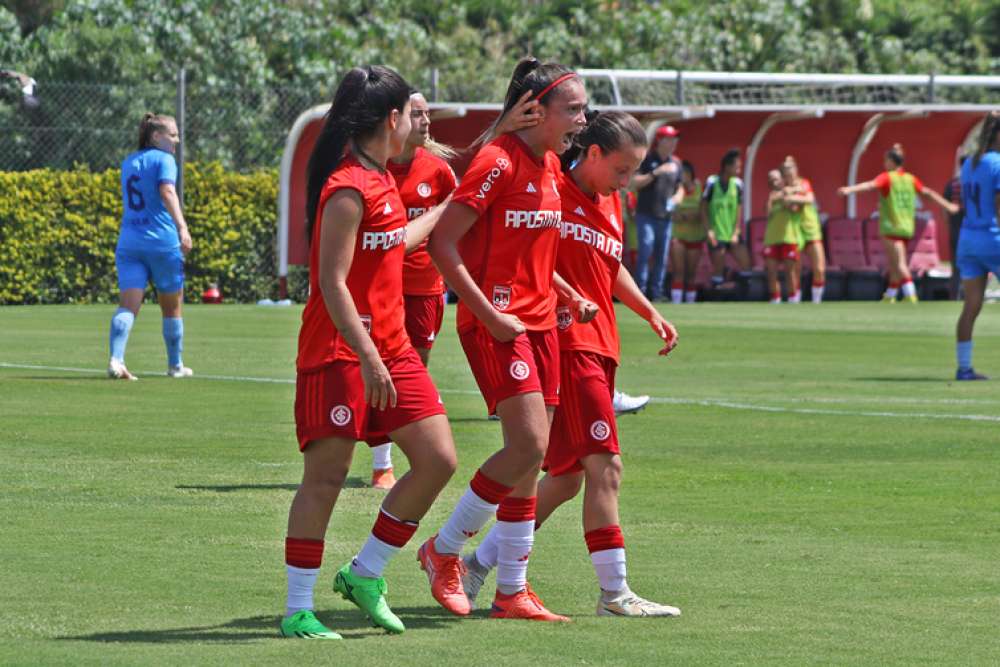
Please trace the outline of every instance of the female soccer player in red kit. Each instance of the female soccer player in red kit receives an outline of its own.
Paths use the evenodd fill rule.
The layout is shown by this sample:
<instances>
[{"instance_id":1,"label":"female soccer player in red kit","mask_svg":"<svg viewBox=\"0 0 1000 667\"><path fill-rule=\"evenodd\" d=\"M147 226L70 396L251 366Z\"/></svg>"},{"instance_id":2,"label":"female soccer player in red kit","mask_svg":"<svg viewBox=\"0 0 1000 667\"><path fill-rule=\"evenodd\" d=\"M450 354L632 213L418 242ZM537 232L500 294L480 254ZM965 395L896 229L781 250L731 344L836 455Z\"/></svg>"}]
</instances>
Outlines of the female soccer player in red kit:
<instances>
[{"instance_id":1,"label":"female soccer player in red kit","mask_svg":"<svg viewBox=\"0 0 1000 667\"><path fill-rule=\"evenodd\" d=\"M666 345L660 353L666 355L678 342L677 332L643 295L627 270L621 270L623 240L619 188L625 186L646 154L646 136L639 122L624 112L607 112L593 117L573 148L562 156L565 170L560 181L562 208L562 229L556 271L600 308L597 317L587 324L576 322L562 308L558 320L560 351L561 392L543 468L547 474L539 484L536 520L539 525L559 506L577 495L584 484L583 522L586 542L601 588L597 606L598 615L621 616L678 616L679 609L651 602L632 593L626 582L624 539L619 523L618 496L622 467L612 396L619 357L619 342L613 296L645 319ZM488 572L497 562L497 532L491 531L475 553L465 559L467 571L462 584L471 605Z\"/></svg>"},{"instance_id":2,"label":"female soccer player in red kit","mask_svg":"<svg viewBox=\"0 0 1000 667\"><path fill-rule=\"evenodd\" d=\"M502 135L484 146L475 157L431 238L429 250L449 285L461 298L457 315L459 337L489 411L501 418L504 446L480 467L463 497L439 533L420 548L418 555L436 601L457 615L468 615L470 608L461 584L462 565L459 555L466 542L496 514L499 553L498 582L492 617L559 621L568 619L548 611L527 585L526 571L534 535L537 473L547 447L552 414L558 402L559 364L556 318L557 297L583 319L594 316L593 306L554 274L562 207L557 179L561 170L557 155L571 146L573 136L585 125L586 92L578 76L564 66L528 58L517 64L505 98L504 114L511 111L527 90L534 94L542 120L533 127Z\"/></svg>"},{"instance_id":3,"label":"female soccer player in red kit","mask_svg":"<svg viewBox=\"0 0 1000 667\"><path fill-rule=\"evenodd\" d=\"M386 584L381 575L387 562L413 536L419 521L454 472L456 461L451 431L437 391L405 331L402 271L404 251L423 242L443 208L409 222L393 178L385 169L388 158L400 152L410 129L410 87L396 72L381 66L354 68L341 81L308 164L307 227L310 240L310 297L304 309L299 341L295 410L297 435L304 462L304 475L289 512L286 546L288 592L286 616L281 625L282 634L291 637L336 639L340 637L315 619L312 592L321 564L325 535L331 513L349 469L356 440L383 441L388 434L408 456L411 468L386 497L365 545L335 576L334 589L363 610L377 625L397 634L405 628L385 602Z\"/></svg>"},{"instance_id":4,"label":"female soccer player in red kit","mask_svg":"<svg viewBox=\"0 0 1000 667\"><path fill-rule=\"evenodd\" d=\"M412 220L446 200L457 185L455 174L444 158L455 156L449 147L434 142L429 136L430 124L429 107L423 95L414 91L410 97L411 130L401 154L391 158L386 166L395 179L408 219ZM426 242L406 255L403 266L403 285L406 331L423 364L427 367L432 346L441 328L445 305L445 289L443 279L427 253ZM373 457L372 486L376 488L389 489L395 484L391 459L391 441L371 447Z\"/></svg>"}]
</instances>

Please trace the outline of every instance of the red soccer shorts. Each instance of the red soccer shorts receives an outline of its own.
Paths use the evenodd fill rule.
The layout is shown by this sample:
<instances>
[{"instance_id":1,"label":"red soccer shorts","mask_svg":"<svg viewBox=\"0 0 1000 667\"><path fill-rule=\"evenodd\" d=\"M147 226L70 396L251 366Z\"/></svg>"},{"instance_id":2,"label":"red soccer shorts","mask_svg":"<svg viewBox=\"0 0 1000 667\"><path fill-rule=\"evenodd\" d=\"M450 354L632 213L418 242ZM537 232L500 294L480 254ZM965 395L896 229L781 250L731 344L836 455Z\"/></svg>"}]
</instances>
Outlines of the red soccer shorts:
<instances>
[{"instance_id":1,"label":"red soccer shorts","mask_svg":"<svg viewBox=\"0 0 1000 667\"><path fill-rule=\"evenodd\" d=\"M431 349L435 340L441 329L445 307L445 295L404 295L405 313L405 327L412 345L417 348L426 349Z\"/></svg>"},{"instance_id":2,"label":"red soccer shorts","mask_svg":"<svg viewBox=\"0 0 1000 667\"><path fill-rule=\"evenodd\" d=\"M559 406L556 410L548 446L542 469L552 476L557 476L582 471L581 459L591 454L621 454L612 399L616 366L612 359L595 353L578 351L566 351L560 355L562 386Z\"/></svg>"},{"instance_id":3,"label":"red soccer shorts","mask_svg":"<svg viewBox=\"0 0 1000 667\"><path fill-rule=\"evenodd\" d=\"M799 250L796 244L773 244L765 246L762 253L765 258L769 258L777 260L787 260L794 261L798 259L799 255Z\"/></svg>"},{"instance_id":4,"label":"red soccer shorts","mask_svg":"<svg viewBox=\"0 0 1000 667\"><path fill-rule=\"evenodd\" d=\"M411 423L436 415L445 414L445 409L434 384L414 349L410 348L398 357L385 361L397 393L397 406L380 410L366 405L364 399L364 386L359 363L352 361L338 361L317 370L297 373L295 408L296 430L301 452L313 440L335 437L366 441L370 444L377 445L388 441L389 434Z\"/></svg>"},{"instance_id":5,"label":"red soccer shorts","mask_svg":"<svg viewBox=\"0 0 1000 667\"><path fill-rule=\"evenodd\" d=\"M506 343L498 341L481 325L458 335L469 362L471 369L486 403L490 414L494 414L498 403L513 396L540 391L547 406L559 405L559 347L557 330L529 331Z\"/></svg>"}]
</instances>

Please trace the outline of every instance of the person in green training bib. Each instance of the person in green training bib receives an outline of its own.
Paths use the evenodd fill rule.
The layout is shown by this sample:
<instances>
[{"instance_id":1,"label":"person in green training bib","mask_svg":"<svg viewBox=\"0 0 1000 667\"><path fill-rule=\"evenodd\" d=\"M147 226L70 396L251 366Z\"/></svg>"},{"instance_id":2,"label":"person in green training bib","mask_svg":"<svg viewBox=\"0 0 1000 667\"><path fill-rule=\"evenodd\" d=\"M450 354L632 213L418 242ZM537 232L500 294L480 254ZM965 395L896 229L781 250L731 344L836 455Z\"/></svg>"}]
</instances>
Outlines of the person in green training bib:
<instances>
[{"instance_id":1,"label":"person in green training bib","mask_svg":"<svg viewBox=\"0 0 1000 667\"><path fill-rule=\"evenodd\" d=\"M823 243L823 232L817 209L815 195L809 180L800 176L797 163L793 156L789 155L784 160L780 168L784 183L785 193L784 201L790 212L794 223L799 229L800 240L799 248L809 258L812 269L811 297L813 303L821 303L825 289L826 259ZM801 270L801 259L798 263Z\"/></svg>"},{"instance_id":2,"label":"person in green training bib","mask_svg":"<svg viewBox=\"0 0 1000 667\"><path fill-rule=\"evenodd\" d=\"M787 275L789 283L788 296L788 303L801 303L799 250L802 242L801 227L795 222L792 209L788 201L789 195L782 174L779 170L771 170L768 174L768 183L771 189L768 202L768 218L765 233L763 254L771 303L781 303L781 291L778 274L779 268L783 268Z\"/></svg>"},{"instance_id":3,"label":"person in green training bib","mask_svg":"<svg viewBox=\"0 0 1000 667\"><path fill-rule=\"evenodd\" d=\"M717 287L724 283L725 257L727 251L732 254L741 270L747 270L751 264L746 246L741 243L743 183L739 176L742 165L740 151L734 148L727 151L720 162L720 174L709 176L702 197L700 208L700 215L706 235L713 267L712 286Z\"/></svg>"},{"instance_id":4,"label":"person in green training bib","mask_svg":"<svg viewBox=\"0 0 1000 667\"><path fill-rule=\"evenodd\" d=\"M702 184L696 179L694 165L685 159L682 163L682 186L686 194L673 213L674 222L673 243L671 249L670 267L672 272L671 301L675 304L695 302L697 293L694 282L697 266L702 254L706 239L706 233L700 219L700 203L702 195Z\"/></svg>"},{"instance_id":5,"label":"person in green training bib","mask_svg":"<svg viewBox=\"0 0 1000 667\"><path fill-rule=\"evenodd\" d=\"M888 287L883 297L884 302L895 302L899 295L903 300L913 303L918 301L914 284L908 267L907 244L914 234L916 201L917 194L928 197L949 213L953 213L957 208L932 189L925 186L918 177L904 170L904 150L898 143L886 152L884 164L886 170L871 181L839 188L838 195L843 196L876 190L879 195L879 231L888 262L889 280Z\"/></svg>"}]
</instances>

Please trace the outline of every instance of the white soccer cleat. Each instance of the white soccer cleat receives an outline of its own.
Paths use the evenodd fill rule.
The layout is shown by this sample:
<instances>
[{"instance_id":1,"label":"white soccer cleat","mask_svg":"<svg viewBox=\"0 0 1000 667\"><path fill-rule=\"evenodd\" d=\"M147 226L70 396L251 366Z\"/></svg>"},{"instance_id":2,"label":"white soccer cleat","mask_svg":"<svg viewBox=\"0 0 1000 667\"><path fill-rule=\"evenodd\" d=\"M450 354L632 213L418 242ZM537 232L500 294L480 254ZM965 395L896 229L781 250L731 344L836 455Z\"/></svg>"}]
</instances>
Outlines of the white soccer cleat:
<instances>
[{"instance_id":1,"label":"white soccer cleat","mask_svg":"<svg viewBox=\"0 0 1000 667\"><path fill-rule=\"evenodd\" d=\"M603 596L599 597L597 605L597 616L648 617L678 617L682 614L678 608L653 602L639 597L626 587L620 595L612 600L606 601Z\"/></svg>"},{"instance_id":2,"label":"white soccer cleat","mask_svg":"<svg viewBox=\"0 0 1000 667\"><path fill-rule=\"evenodd\" d=\"M634 396L630 396L622 392L615 390L613 394L613 407L616 415L621 415L638 412L647 406L650 400L649 395Z\"/></svg>"},{"instance_id":3,"label":"white soccer cleat","mask_svg":"<svg viewBox=\"0 0 1000 667\"><path fill-rule=\"evenodd\" d=\"M182 365L180 366L168 367L166 375L172 378L181 378L193 376L193 370Z\"/></svg>"},{"instance_id":4,"label":"white soccer cleat","mask_svg":"<svg viewBox=\"0 0 1000 667\"><path fill-rule=\"evenodd\" d=\"M109 361L107 372L109 378L136 381L138 378L128 371L122 360L111 358Z\"/></svg>"},{"instance_id":5,"label":"white soccer cleat","mask_svg":"<svg viewBox=\"0 0 1000 667\"><path fill-rule=\"evenodd\" d=\"M474 556L474 552L462 558L465 565L465 572L462 577L462 585L471 609L475 609L475 602L480 590L485 583L485 579L489 572L479 565Z\"/></svg>"}]
</instances>

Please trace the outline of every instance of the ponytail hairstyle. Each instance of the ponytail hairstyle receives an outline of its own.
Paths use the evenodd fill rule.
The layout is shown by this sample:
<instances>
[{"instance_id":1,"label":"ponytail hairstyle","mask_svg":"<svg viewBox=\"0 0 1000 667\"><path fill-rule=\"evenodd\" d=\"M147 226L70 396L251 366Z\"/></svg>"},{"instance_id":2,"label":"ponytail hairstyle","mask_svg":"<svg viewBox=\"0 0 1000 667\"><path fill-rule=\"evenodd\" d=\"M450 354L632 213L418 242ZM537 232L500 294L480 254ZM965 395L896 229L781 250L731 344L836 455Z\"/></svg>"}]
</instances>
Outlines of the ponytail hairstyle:
<instances>
[{"instance_id":1,"label":"ponytail hairstyle","mask_svg":"<svg viewBox=\"0 0 1000 667\"><path fill-rule=\"evenodd\" d=\"M979 162L984 154L991 149L996 142L998 134L1000 131L1000 112L993 111L988 114L984 120L977 144L976 150L972 157L972 164L973 168L977 167Z\"/></svg>"},{"instance_id":2,"label":"ponytail hairstyle","mask_svg":"<svg viewBox=\"0 0 1000 667\"><path fill-rule=\"evenodd\" d=\"M176 124L175 120L172 116L150 113L145 113L140 123L138 138L138 149L142 150L154 147L152 141L153 134L158 131L163 132L167 131L170 123Z\"/></svg>"},{"instance_id":3,"label":"ponytail hairstyle","mask_svg":"<svg viewBox=\"0 0 1000 667\"><path fill-rule=\"evenodd\" d=\"M444 160L449 161L458 155L457 151L449 145L438 142L429 135L425 141L423 148L433 155ZM423 96L420 90L412 87L409 92L411 97L415 95L419 95Z\"/></svg>"},{"instance_id":4,"label":"ponytail hairstyle","mask_svg":"<svg viewBox=\"0 0 1000 667\"><path fill-rule=\"evenodd\" d=\"M892 147L886 152L885 157L895 163L899 167L903 167L905 156L902 145L898 143L894 143Z\"/></svg>"},{"instance_id":5,"label":"ponytail hairstyle","mask_svg":"<svg viewBox=\"0 0 1000 667\"><path fill-rule=\"evenodd\" d=\"M631 146L647 148L647 137L642 127L634 117L627 113L619 111L600 112L591 110L586 113L587 125L574 139L572 146L559 157L564 171L571 169L586 153L591 146L597 145L603 155Z\"/></svg>"},{"instance_id":6,"label":"ponytail hairstyle","mask_svg":"<svg viewBox=\"0 0 1000 667\"><path fill-rule=\"evenodd\" d=\"M345 75L339 84L308 163L307 171L306 224L306 241L310 244L321 192L330 175L340 164L351 141L360 141L373 136L392 110L402 111L409 99L411 88L397 72L384 66L375 65L353 68Z\"/></svg>"},{"instance_id":7,"label":"ponytail hairstyle","mask_svg":"<svg viewBox=\"0 0 1000 667\"><path fill-rule=\"evenodd\" d=\"M537 100L545 107L551 100L551 94L556 87L564 81L576 77L575 72L570 68L555 62L541 62L537 59L529 56L519 61L515 68L505 96L504 107L497 119L476 139L472 148L486 143L494 137L497 128L505 116L514 106L523 94L529 90L533 93L532 98Z\"/></svg>"}]
</instances>

